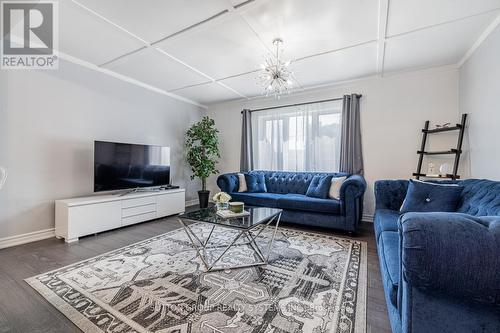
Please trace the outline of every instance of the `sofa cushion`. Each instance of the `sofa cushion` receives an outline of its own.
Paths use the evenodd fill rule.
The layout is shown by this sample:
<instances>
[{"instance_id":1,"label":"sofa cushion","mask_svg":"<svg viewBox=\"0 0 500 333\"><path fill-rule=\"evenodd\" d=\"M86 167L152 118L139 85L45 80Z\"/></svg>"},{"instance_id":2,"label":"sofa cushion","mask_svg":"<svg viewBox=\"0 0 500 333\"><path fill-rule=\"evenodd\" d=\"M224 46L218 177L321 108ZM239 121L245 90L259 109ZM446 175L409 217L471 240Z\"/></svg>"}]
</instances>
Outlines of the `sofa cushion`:
<instances>
[{"instance_id":1,"label":"sofa cushion","mask_svg":"<svg viewBox=\"0 0 500 333\"><path fill-rule=\"evenodd\" d=\"M277 208L277 202L279 198L283 196L283 195L272 193L256 193L244 192L240 193L235 192L231 193L232 201L243 201L246 205L261 206Z\"/></svg>"},{"instance_id":2,"label":"sofa cushion","mask_svg":"<svg viewBox=\"0 0 500 333\"><path fill-rule=\"evenodd\" d=\"M398 219L400 215L398 211L387 209L377 209L375 213L374 220L374 224L376 239L378 242L380 234L384 231L398 231Z\"/></svg>"},{"instance_id":3,"label":"sofa cushion","mask_svg":"<svg viewBox=\"0 0 500 333\"><path fill-rule=\"evenodd\" d=\"M279 196L277 206L282 209L295 210L300 210L325 213L340 214L340 203L338 200L330 199L324 199L309 197L304 195L296 194L287 194Z\"/></svg>"},{"instance_id":4,"label":"sofa cushion","mask_svg":"<svg viewBox=\"0 0 500 333\"><path fill-rule=\"evenodd\" d=\"M408 190L400 211L401 213L414 212L454 212L456 209L459 202L463 187L455 184L437 184L410 179L409 183Z\"/></svg>"},{"instance_id":5,"label":"sofa cushion","mask_svg":"<svg viewBox=\"0 0 500 333\"><path fill-rule=\"evenodd\" d=\"M347 178L346 176L341 176L343 177L332 177L331 182L330 189L329 187L328 197L331 199L335 199L339 200L340 198L340 192L342 185Z\"/></svg>"},{"instance_id":6,"label":"sofa cushion","mask_svg":"<svg viewBox=\"0 0 500 333\"><path fill-rule=\"evenodd\" d=\"M247 192L248 190L245 176L243 173L237 173L238 179L239 186L238 187L237 192Z\"/></svg>"},{"instance_id":7,"label":"sofa cushion","mask_svg":"<svg viewBox=\"0 0 500 333\"><path fill-rule=\"evenodd\" d=\"M253 193L258 193L267 192L264 174L260 174L257 173L253 174L245 174L246 185L247 187L247 191Z\"/></svg>"},{"instance_id":8,"label":"sofa cushion","mask_svg":"<svg viewBox=\"0 0 500 333\"><path fill-rule=\"evenodd\" d=\"M500 182L496 181L481 179L468 179L459 182L464 188L462 194L462 199L456 212L464 213L475 216L500 216Z\"/></svg>"},{"instance_id":9,"label":"sofa cushion","mask_svg":"<svg viewBox=\"0 0 500 333\"><path fill-rule=\"evenodd\" d=\"M332 177L331 175L325 176L327 175L318 175L314 176L310 184L306 193L307 196L311 197L324 199L328 198L328 194L331 184Z\"/></svg>"},{"instance_id":10,"label":"sofa cushion","mask_svg":"<svg viewBox=\"0 0 500 333\"><path fill-rule=\"evenodd\" d=\"M265 175L267 192L273 193L286 194L290 193L295 194L301 194L305 195L312 179L316 175L331 175L334 177L347 176L348 178L351 174L343 173L331 173L309 172L299 172L277 171L252 171L248 174L261 174Z\"/></svg>"},{"instance_id":11,"label":"sofa cushion","mask_svg":"<svg viewBox=\"0 0 500 333\"><path fill-rule=\"evenodd\" d=\"M398 290L400 274L399 233L391 231L384 231L380 236L379 245L379 253L382 272L382 275L384 279L385 291L387 293L392 304L397 307Z\"/></svg>"}]
</instances>

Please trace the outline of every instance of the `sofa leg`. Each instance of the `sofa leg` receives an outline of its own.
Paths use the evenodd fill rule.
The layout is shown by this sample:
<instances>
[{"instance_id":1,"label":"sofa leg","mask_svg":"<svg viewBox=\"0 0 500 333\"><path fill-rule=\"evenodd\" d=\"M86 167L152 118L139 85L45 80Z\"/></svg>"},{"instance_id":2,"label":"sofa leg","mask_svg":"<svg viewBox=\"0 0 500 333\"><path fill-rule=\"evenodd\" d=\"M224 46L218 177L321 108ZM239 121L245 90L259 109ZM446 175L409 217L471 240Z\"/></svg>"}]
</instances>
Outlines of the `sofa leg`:
<instances>
[{"instance_id":1,"label":"sofa leg","mask_svg":"<svg viewBox=\"0 0 500 333\"><path fill-rule=\"evenodd\" d=\"M348 231L348 236L350 237L354 237L355 233L352 231Z\"/></svg>"}]
</instances>

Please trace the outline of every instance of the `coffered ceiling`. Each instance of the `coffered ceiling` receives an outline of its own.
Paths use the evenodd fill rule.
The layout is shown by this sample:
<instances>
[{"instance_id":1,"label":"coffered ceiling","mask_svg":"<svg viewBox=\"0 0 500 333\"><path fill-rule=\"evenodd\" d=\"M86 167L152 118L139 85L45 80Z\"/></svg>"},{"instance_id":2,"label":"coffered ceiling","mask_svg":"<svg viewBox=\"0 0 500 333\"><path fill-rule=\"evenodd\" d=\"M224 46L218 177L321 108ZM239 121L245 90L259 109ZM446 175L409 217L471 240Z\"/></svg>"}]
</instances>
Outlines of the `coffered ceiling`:
<instances>
[{"instance_id":1,"label":"coffered ceiling","mask_svg":"<svg viewBox=\"0 0 500 333\"><path fill-rule=\"evenodd\" d=\"M228 100L260 96L262 89L256 83L257 72L264 55L270 50L275 36L284 39L285 58L291 58L296 90L395 71L417 69L458 63L472 46L500 15L500 0L248 0L60 0L60 51L70 56L109 72L118 73L120 78L131 78L173 96L177 95L203 105Z\"/></svg>"}]
</instances>

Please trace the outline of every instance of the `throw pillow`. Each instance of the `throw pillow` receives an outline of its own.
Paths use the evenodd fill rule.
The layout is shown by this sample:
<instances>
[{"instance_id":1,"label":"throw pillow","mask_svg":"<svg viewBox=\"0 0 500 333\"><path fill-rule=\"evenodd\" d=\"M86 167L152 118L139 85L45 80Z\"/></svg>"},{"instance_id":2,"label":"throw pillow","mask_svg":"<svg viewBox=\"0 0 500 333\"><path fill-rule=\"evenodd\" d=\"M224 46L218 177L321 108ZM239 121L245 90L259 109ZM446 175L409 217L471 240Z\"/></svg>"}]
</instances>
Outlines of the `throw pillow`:
<instances>
[{"instance_id":1,"label":"throw pillow","mask_svg":"<svg viewBox=\"0 0 500 333\"><path fill-rule=\"evenodd\" d=\"M238 173L238 179L239 185L238 192L247 192L247 186L246 182L245 175L241 173Z\"/></svg>"},{"instance_id":2,"label":"throw pillow","mask_svg":"<svg viewBox=\"0 0 500 333\"><path fill-rule=\"evenodd\" d=\"M340 190L343 183L347 178L346 176L341 176L343 177L332 177L330 188L328 194L329 198L339 200L340 198Z\"/></svg>"},{"instance_id":3,"label":"throw pillow","mask_svg":"<svg viewBox=\"0 0 500 333\"><path fill-rule=\"evenodd\" d=\"M328 192L331 185L332 176L321 175L318 175L314 176L310 184L306 193L306 196L319 198L326 199L328 196Z\"/></svg>"},{"instance_id":4,"label":"throw pillow","mask_svg":"<svg viewBox=\"0 0 500 333\"><path fill-rule=\"evenodd\" d=\"M439 184L420 181L410 179L406 197L400 210L401 214L408 212L455 212L460 199L463 187L455 184Z\"/></svg>"},{"instance_id":5,"label":"throw pillow","mask_svg":"<svg viewBox=\"0 0 500 333\"><path fill-rule=\"evenodd\" d=\"M264 174L260 174L257 173L253 174L244 174L245 178L247 187L247 192L256 193L267 192L267 191Z\"/></svg>"}]
</instances>

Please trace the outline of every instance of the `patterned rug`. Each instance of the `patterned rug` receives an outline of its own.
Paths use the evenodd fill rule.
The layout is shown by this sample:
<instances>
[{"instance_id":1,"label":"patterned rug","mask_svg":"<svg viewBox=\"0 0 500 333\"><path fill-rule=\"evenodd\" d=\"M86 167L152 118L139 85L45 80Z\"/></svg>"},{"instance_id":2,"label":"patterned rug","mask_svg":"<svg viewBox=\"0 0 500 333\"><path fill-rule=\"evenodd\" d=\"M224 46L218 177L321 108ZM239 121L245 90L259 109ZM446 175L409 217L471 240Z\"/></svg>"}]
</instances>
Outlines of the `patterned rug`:
<instances>
[{"instance_id":1,"label":"patterned rug","mask_svg":"<svg viewBox=\"0 0 500 333\"><path fill-rule=\"evenodd\" d=\"M84 332L208 332L212 333L261 332L365 332L367 274L366 243L358 241L280 228L272 248L268 265L207 273L182 228L78 263L27 279L28 283ZM224 264L247 262L252 258L251 251L245 246L237 246L225 254ZM214 243L227 244L234 235L231 229L216 228L211 238ZM207 236L211 229L209 225L199 223L192 226L197 235ZM272 234L270 230L262 233L257 242L264 249Z\"/></svg>"}]
</instances>

